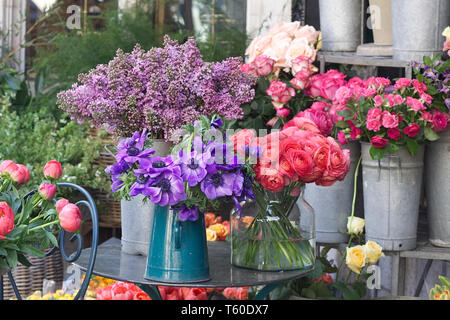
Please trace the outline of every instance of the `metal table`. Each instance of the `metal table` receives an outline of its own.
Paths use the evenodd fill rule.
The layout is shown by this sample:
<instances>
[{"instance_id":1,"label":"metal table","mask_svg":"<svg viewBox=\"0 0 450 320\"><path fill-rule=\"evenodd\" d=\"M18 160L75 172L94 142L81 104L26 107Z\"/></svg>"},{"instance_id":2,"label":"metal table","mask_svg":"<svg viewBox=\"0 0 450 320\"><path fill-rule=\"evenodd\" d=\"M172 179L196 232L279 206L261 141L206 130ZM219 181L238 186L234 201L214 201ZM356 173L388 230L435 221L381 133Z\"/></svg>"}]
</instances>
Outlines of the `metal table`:
<instances>
[{"instance_id":1,"label":"metal table","mask_svg":"<svg viewBox=\"0 0 450 320\"><path fill-rule=\"evenodd\" d=\"M207 281L201 282L181 284L177 283L168 283L148 280L143 278L146 265L147 257L138 255L133 255L127 254L121 251L121 241L116 238L112 238L97 247L97 256L93 272L93 274L116 280L130 282L134 283L150 295L153 300L160 300L161 298L157 286L172 286L195 287L214 288L233 287L256 286L264 286L256 295L255 300L262 300L281 283L308 275L313 269L306 270L286 271L275 272L271 271L256 271L232 266L230 260L230 244L226 242L208 242L208 253L211 279ZM74 264L84 270L88 265L91 248L87 248L82 251L80 256Z\"/></svg>"}]
</instances>

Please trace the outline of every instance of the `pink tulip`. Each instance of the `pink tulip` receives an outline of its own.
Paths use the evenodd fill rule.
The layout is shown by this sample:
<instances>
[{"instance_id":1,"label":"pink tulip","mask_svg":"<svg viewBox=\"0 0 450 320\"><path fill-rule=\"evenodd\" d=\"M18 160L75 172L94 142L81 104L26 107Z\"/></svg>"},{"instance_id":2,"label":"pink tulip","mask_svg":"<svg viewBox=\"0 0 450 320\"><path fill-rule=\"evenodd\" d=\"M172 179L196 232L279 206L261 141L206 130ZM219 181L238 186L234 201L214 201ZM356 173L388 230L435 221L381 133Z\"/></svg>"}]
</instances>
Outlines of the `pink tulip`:
<instances>
[{"instance_id":1,"label":"pink tulip","mask_svg":"<svg viewBox=\"0 0 450 320\"><path fill-rule=\"evenodd\" d=\"M43 172L44 176L47 178L59 179L62 175L62 168L61 164L57 161L56 160L52 160L48 162L47 163L44 167Z\"/></svg>"},{"instance_id":2,"label":"pink tulip","mask_svg":"<svg viewBox=\"0 0 450 320\"><path fill-rule=\"evenodd\" d=\"M75 204L69 203L62 208L61 212L59 212L59 218L61 227L65 230L69 232L74 232L78 230L81 224L81 213L79 209Z\"/></svg>"}]
</instances>

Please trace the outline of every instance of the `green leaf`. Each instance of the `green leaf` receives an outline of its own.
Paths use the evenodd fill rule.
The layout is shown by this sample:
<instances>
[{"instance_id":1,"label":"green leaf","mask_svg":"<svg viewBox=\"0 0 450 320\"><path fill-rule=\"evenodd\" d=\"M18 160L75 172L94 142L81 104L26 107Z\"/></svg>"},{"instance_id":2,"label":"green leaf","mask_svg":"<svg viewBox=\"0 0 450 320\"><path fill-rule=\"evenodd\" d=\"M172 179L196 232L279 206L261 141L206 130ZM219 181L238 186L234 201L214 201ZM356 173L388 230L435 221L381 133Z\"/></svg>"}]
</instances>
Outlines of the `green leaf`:
<instances>
[{"instance_id":1,"label":"green leaf","mask_svg":"<svg viewBox=\"0 0 450 320\"><path fill-rule=\"evenodd\" d=\"M45 231L45 233L48 238L53 245L53 246L58 247L58 241L56 237L51 233L47 231Z\"/></svg>"},{"instance_id":2,"label":"green leaf","mask_svg":"<svg viewBox=\"0 0 450 320\"><path fill-rule=\"evenodd\" d=\"M26 267L28 267L32 266L32 263L21 253L19 253L18 256L18 260L20 263Z\"/></svg>"},{"instance_id":3,"label":"green leaf","mask_svg":"<svg viewBox=\"0 0 450 320\"><path fill-rule=\"evenodd\" d=\"M408 150L411 155L413 155L417 153L419 149L419 146L416 140L411 139L407 139L406 141L406 145Z\"/></svg>"},{"instance_id":4,"label":"green leaf","mask_svg":"<svg viewBox=\"0 0 450 320\"><path fill-rule=\"evenodd\" d=\"M386 146L385 148L379 148L372 146L371 147L369 150L369 153L372 159L375 160L380 160L385 157L385 156L387 152Z\"/></svg>"},{"instance_id":5,"label":"green leaf","mask_svg":"<svg viewBox=\"0 0 450 320\"><path fill-rule=\"evenodd\" d=\"M9 266L13 269L16 267L18 262L17 251L12 249L13 250L8 250L8 253L6 257L7 262Z\"/></svg>"},{"instance_id":6,"label":"green leaf","mask_svg":"<svg viewBox=\"0 0 450 320\"><path fill-rule=\"evenodd\" d=\"M438 134L432 129L429 127L425 127L424 132L425 138L430 141L435 141L439 139L440 138Z\"/></svg>"},{"instance_id":7,"label":"green leaf","mask_svg":"<svg viewBox=\"0 0 450 320\"><path fill-rule=\"evenodd\" d=\"M346 121L342 120L338 122L335 125L336 127L341 128L346 128L350 127L348 123Z\"/></svg>"},{"instance_id":8,"label":"green leaf","mask_svg":"<svg viewBox=\"0 0 450 320\"><path fill-rule=\"evenodd\" d=\"M44 258L45 256L45 255L42 251L35 247L31 245L26 244L22 244L20 247L21 251L26 254L40 258Z\"/></svg>"}]
</instances>

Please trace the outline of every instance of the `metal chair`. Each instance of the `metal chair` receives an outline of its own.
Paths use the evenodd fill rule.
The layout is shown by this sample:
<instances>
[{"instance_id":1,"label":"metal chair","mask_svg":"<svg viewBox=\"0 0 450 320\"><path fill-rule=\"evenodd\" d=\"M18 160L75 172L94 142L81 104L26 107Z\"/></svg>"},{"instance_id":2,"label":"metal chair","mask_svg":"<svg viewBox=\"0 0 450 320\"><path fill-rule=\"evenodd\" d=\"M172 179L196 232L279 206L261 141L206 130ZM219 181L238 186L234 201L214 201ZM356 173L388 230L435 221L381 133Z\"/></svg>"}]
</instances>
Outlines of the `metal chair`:
<instances>
[{"instance_id":1,"label":"metal chair","mask_svg":"<svg viewBox=\"0 0 450 320\"><path fill-rule=\"evenodd\" d=\"M95 203L89 192L82 187L71 183L57 183L57 187L62 187L75 189L82 193L86 200L81 200L75 203L79 207L85 206L90 214L92 222L92 243L90 256L84 279L74 299L75 300L79 300L84 298L87 289L92 275L97 252L98 240L98 215ZM78 245L76 251L69 256L67 254L65 248L65 237L66 231L62 230L58 236L58 242L62 257L67 262L72 263L78 259L82 250L82 238L80 234L74 234L68 239L71 241L78 240ZM22 298L10 270L7 274L16 296L18 300L22 300ZM0 300L3 300L3 283L1 275L0 278ZM46 253L46 256L50 256L57 251L58 247L54 247ZM25 195L25 200L32 196L38 190L34 190Z\"/></svg>"}]
</instances>

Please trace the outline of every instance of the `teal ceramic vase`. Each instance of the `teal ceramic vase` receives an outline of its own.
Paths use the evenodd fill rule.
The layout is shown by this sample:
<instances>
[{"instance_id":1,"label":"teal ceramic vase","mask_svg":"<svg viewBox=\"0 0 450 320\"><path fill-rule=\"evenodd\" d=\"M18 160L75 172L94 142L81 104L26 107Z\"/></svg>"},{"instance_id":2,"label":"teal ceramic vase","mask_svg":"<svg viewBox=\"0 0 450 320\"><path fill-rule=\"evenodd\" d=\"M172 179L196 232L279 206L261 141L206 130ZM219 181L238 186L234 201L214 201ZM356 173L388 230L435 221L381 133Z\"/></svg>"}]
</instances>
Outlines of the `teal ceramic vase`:
<instances>
[{"instance_id":1,"label":"teal ceramic vase","mask_svg":"<svg viewBox=\"0 0 450 320\"><path fill-rule=\"evenodd\" d=\"M149 242L149 249L147 257L147 264L144 278L155 281L170 283L189 283L206 281L210 279L206 234L204 214L200 214L199 218L195 221L179 221L177 213L170 209L169 206L163 207L155 205L155 208Z\"/></svg>"}]
</instances>

